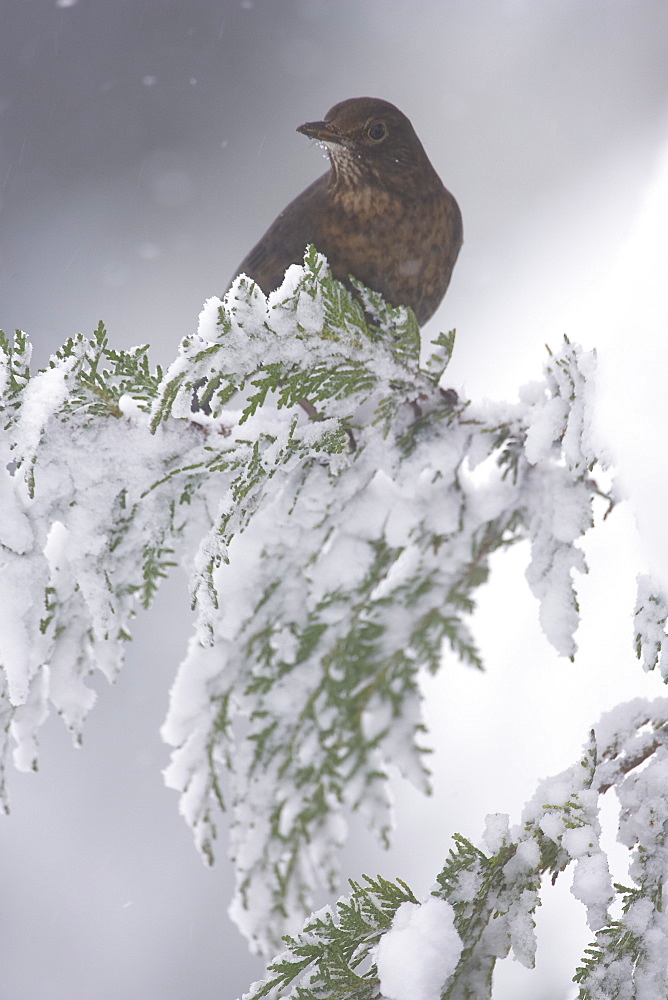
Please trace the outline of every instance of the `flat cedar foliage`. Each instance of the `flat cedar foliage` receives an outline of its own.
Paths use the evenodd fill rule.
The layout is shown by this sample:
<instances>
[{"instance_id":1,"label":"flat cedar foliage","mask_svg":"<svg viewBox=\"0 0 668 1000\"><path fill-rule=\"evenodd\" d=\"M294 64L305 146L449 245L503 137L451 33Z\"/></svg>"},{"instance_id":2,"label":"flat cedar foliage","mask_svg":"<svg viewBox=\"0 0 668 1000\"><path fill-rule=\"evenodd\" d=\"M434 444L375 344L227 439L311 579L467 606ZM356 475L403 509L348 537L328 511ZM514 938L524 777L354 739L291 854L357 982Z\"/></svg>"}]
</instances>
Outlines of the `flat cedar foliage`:
<instances>
[{"instance_id":1,"label":"flat cedar foliage","mask_svg":"<svg viewBox=\"0 0 668 1000\"><path fill-rule=\"evenodd\" d=\"M389 763L425 791L429 788L428 735L422 720L419 678L452 654L476 670L483 666L469 623L477 588L487 580L490 556L522 539L531 547L527 583L540 602L541 627L561 655L574 657L578 610L573 574L586 568L579 542L611 503L597 483L601 468L589 434L595 357L567 341L547 358L543 379L522 392L518 403L475 404L442 387L455 333L439 336L421 363L419 328L410 310L393 308L359 285L354 296L329 275L325 259L309 247L303 267L290 267L282 288L267 299L249 279L239 278L224 302L208 300L196 334L183 339L177 360L164 372L150 368L146 346L115 352L104 329L68 340L41 373L30 375L30 345L25 334L0 339L2 522L0 526L0 706L2 754L26 770L36 765L39 727L53 707L77 739L96 697L86 680L97 669L112 681L121 667L136 609L149 606L162 579L179 563L189 573L196 628L173 685L163 736L174 750L165 780L181 794L180 808L205 859L212 862L219 812L229 812L229 853L237 875L232 914L254 949L277 956L248 997L373 1000L383 992L376 949L398 913L422 906L407 885L379 877L352 884L350 895L309 917L315 888L336 885L347 811L359 809L383 841L390 835ZM533 915L542 893L569 867L574 871L573 893L585 905L593 940L575 974L581 1000L659 1000L667 995L668 928L662 912L662 887L668 876L665 840L668 817L668 700L636 701L608 713L588 736L581 761L539 786L516 826L491 816L481 849L456 834L432 893L450 908L460 946L439 991L443 1000L491 997L495 962L510 953L531 968L535 952ZM636 610L636 652L644 667L668 674L663 649L668 604L649 579L641 579ZM619 836L632 852L631 886L613 885L600 839L598 800L614 787L622 805Z\"/></svg>"}]
</instances>

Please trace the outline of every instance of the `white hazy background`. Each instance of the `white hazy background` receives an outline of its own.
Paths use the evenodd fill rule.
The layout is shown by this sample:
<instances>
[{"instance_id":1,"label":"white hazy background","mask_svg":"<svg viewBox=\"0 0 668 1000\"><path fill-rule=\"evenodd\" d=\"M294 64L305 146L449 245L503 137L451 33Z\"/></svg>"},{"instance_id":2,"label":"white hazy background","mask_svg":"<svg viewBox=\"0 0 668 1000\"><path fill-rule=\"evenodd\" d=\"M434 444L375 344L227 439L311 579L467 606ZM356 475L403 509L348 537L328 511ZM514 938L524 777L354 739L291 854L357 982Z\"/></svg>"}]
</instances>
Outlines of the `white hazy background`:
<instances>
[{"instance_id":1,"label":"white hazy background","mask_svg":"<svg viewBox=\"0 0 668 1000\"><path fill-rule=\"evenodd\" d=\"M400 876L425 895L443 862L454 829L478 841L486 812L509 812L514 822L538 780L571 764L600 713L626 697L663 694L659 677L643 675L631 652L635 573L651 568L668 586L666 331L668 327L668 6L664 0L142 0L0 0L0 328L29 331L40 367L65 337L106 322L114 346L150 342L154 362L169 363L183 334L193 331L204 298L223 291L239 262L284 205L326 168L320 150L294 131L349 96L388 98L410 116L437 170L462 206L466 239L450 290L425 333L457 327L458 343L450 371L451 384L475 397L515 399L518 386L541 375L546 343L557 349L564 333L600 354L598 437L615 458L630 503L618 507L586 544L591 573L579 581L583 621L575 664L557 659L538 630L536 606L524 581L525 548L497 557L473 623L488 665L482 676L447 658L441 676L424 684L433 746L434 796L426 800L397 782L398 832L391 852L380 852L355 820L343 874ZM177 575L164 586L154 609L138 618L124 673L113 689L94 679L100 697L77 751L56 717L43 730L40 772L9 775L13 814L0 822L0 1000L192 1000L234 1000L263 972L226 916L231 881L222 831L217 868L205 870L160 773L168 758L159 736L169 689L190 629L185 580ZM577 995L569 979L589 935L565 874L537 914L542 944L533 975L511 960L499 966L494 1000L566 1000ZM617 848L615 877L624 879L625 854ZM615 799L609 799L604 814L614 826Z\"/></svg>"}]
</instances>

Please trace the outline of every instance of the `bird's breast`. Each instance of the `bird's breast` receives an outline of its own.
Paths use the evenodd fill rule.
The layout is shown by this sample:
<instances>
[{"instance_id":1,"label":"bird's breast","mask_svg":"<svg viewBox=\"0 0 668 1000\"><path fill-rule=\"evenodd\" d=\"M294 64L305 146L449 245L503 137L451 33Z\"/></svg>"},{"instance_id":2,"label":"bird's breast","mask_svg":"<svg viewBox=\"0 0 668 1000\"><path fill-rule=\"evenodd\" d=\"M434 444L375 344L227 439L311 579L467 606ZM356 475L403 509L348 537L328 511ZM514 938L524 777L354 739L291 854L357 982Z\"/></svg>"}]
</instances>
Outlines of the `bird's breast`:
<instances>
[{"instance_id":1,"label":"bird's breast","mask_svg":"<svg viewBox=\"0 0 668 1000\"><path fill-rule=\"evenodd\" d=\"M331 202L333 213L343 213L346 217L362 222L375 217L399 218L404 213L404 208L401 198L376 185L357 184L341 186L331 193Z\"/></svg>"}]
</instances>

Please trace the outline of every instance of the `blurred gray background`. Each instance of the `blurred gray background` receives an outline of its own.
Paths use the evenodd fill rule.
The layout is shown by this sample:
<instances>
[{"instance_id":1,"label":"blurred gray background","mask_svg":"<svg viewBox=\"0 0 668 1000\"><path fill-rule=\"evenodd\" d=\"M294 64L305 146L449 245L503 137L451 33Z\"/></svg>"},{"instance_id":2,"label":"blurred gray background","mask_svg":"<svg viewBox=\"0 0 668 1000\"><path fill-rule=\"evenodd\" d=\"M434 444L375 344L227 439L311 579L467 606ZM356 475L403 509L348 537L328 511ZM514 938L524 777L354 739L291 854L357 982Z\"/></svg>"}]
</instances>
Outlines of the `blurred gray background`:
<instances>
[{"instance_id":1,"label":"blurred gray background","mask_svg":"<svg viewBox=\"0 0 668 1000\"><path fill-rule=\"evenodd\" d=\"M294 131L346 97L368 95L392 100L411 118L439 174L460 202L466 240L447 297L425 333L458 327L451 381L469 393L514 398L518 384L540 375L546 341L557 348L564 333L605 350L605 330L591 327L591 294L616 258L656 170L668 122L668 6L664 0L187 0L0 0L0 327L29 332L40 367L65 337L106 322L113 345L151 344L153 361L169 364L181 337L193 330L204 298L223 292L237 265L282 207L327 166L320 150ZM158 734L171 682L189 632L185 579L168 581L153 610L139 618L123 676L112 690L94 680L100 695L78 752L56 718L45 726L39 775L9 774L13 814L0 822L0 1000L148 1000L234 1000L262 971L225 915L231 882L222 839L217 868L204 870L160 773L169 755ZM621 640L611 637L609 661L597 637L580 644L606 665L605 681L554 659L540 634L522 576L526 558L510 554L504 584L487 587L476 620L490 672L481 678L451 663L440 680L429 682L436 793L428 802L399 786L399 835L390 856L377 851L356 823L343 875L366 872L405 877L424 894L443 862L453 828L477 840L486 811L518 811L539 777L569 765L600 709L614 704L627 681L614 679L611 663ZM511 963L499 974L498 1000L557 1000L575 995L569 976L588 933L578 920L546 907L539 918L547 946L533 979ZM628 614L633 592L606 594L600 578L634 547L623 530L606 524L607 535L590 555L601 576L582 600L590 617ZM572 704L573 683L591 695L581 706ZM640 679L630 673L629 693L642 693Z\"/></svg>"}]
</instances>

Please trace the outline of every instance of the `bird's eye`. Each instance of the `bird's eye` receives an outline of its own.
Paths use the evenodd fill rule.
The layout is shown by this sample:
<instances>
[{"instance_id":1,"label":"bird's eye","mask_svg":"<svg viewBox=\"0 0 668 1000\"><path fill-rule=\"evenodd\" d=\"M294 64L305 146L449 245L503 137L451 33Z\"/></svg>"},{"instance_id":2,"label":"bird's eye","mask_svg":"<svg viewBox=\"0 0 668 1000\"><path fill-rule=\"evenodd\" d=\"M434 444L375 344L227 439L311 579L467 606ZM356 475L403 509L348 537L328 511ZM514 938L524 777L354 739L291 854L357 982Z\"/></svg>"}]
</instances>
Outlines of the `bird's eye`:
<instances>
[{"instance_id":1,"label":"bird's eye","mask_svg":"<svg viewBox=\"0 0 668 1000\"><path fill-rule=\"evenodd\" d=\"M368 130L368 134L373 141L378 141L384 138L386 134L386 128L383 122L375 122Z\"/></svg>"}]
</instances>

